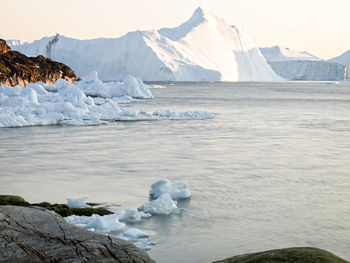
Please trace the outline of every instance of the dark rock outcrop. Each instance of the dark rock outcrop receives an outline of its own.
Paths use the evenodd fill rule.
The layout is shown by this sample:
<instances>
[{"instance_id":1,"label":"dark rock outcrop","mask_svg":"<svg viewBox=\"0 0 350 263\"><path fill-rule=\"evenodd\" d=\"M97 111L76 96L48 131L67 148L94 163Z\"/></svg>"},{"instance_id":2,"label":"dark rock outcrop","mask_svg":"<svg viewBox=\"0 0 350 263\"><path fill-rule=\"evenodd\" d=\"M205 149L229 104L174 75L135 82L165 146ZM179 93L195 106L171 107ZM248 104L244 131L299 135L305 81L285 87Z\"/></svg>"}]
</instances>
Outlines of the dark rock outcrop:
<instances>
[{"instance_id":1,"label":"dark rock outcrop","mask_svg":"<svg viewBox=\"0 0 350 263\"><path fill-rule=\"evenodd\" d=\"M105 215L112 214L114 213L102 207L96 208L90 207L92 208L71 208L69 207L65 204L51 204L47 202L43 202L34 204L31 204L23 199L23 198L19 196L7 195L0 195L0 205L5 205L22 206L26 207L31 206L35 206L42 207L55 212L60 215L64 217L72 215L85 216L90 216L93 214L97 214L102 216Z\"/></svg>"},{"instance_id":2,"label":"dark rock outcrop","mask_svg":"<svg viewBox=\"0 0 350 263\"><path fill-rule=\"evenodd\" d=\"M290 248L274 250L257 253L245 254L214 262L212 263L276 263L350 263L326 251L316 248L302 247L297 248Z\"/></svg>"},{"instance_id":3,"label":"dark rock outcrop","mask_svg":"<svg viewBox=\"0 0 350 263\"><path fill-rule=\"evenodd\" d=\"M55 83L55 81L61 78L73 83L74 82L79 80L72 69L62 63L56 62L42 56L33 57L29 57L17 51L12 51L8 45L7 45L5 40L0 39L0 84L8 85L9 86L20 85L24 88L27 83L43 82L46 83Z\"/></svg>"},{"instance_id":4,"label":"dark rock outcrop","mask_svg":"<svg viewBox=\"0 0 350 263\"><path fill-rule=\"evenodd\" d=\"M14 206L0 206L0 262L14 262L18 263L23 262L67 262L72 263L79 262L98 262L149 263L155 263L145 252L137 248L132 243L109 236L95 233L66 223L62 217L51 211L38 207L34 208Z\"/></svg>"}]
</instances>

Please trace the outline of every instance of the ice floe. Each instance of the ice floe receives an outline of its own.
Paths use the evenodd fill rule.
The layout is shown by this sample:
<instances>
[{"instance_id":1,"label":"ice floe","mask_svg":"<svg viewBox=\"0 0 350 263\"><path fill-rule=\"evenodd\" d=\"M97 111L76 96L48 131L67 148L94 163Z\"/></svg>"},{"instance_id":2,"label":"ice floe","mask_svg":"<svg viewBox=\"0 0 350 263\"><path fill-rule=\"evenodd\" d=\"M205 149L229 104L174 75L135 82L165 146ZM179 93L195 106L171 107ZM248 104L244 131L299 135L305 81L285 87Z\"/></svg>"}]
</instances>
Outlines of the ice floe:
<instances>
[{"instance_id":1,"label":"ice floe","mask_svg":"<svg viewBox=\"0 0 350 263\"><path fill-rule=\"evenodd\" d=\"M86 95L90 96L94 96L108 98L127 96L133 98L148 99L153 98L153 96L149 89L149 87L143 83L141 79L129 75L124 78L123 82L103 82L99 79L96 70L84 77L82 81L78 82L76 86L83 91Z\"/></svg>"},{"instance_id":2,"label":"ice floe","mask_svg":"<svg viewBox=\"0 0 350 263\"><path fill-rule=\"evenodd\" d=\"M149 236L157 234L147 230L142 230L135 227L135 224L141 223L144 218L149 218L153 215L159 215L166 216L175 213L179 213L181 210L177 207L177 202L174 198L178 199L190 197L190 191L187 182L177 182L173 184L168 180L161 180L151 185L150 196L153 199L145 203L137 209L133 208L128 208L110 215L99 216L95 214L91 216L79 216L73 215L64 218L67 222L83 228L105 234L110 234L120 238L128 240L134 243L138 247L146 250L156 243L148 241ZM71 199L67 199L67 204L71 207L84 207L86 198ZM178 190L182 191L186 188L186 194L179 194ZM128 226L132 223L132 227Z\"/></svg>"},{"instance_id":3,"label":"ice floe","mask_svg":"<svg viewBox=\"0 0 350 263\"><path fill-rule=\"evenodd\" d=\"M105 123L109 121L161 120L200 120L213 118L214 114L203 111L197 111L175 112L168 110L161 110L150 113L143 111L137 112L120 107L117 103L125 103L130 102L136 98L152 98L152 94L148 88L140 79L129 76L127 76L123 82L116 82L104 83L98 79L96 72L93 72L82 81L76 84L72 84L62 79L57 80L55 84L46 84L42 83L28 84L23 90L20 86L10 87L4 85L0 86L0 127L14 127L58 124L81 125L92 125ZM100 97L91 97L87 95L96 96Z\"/></svg>"}]
</instances>

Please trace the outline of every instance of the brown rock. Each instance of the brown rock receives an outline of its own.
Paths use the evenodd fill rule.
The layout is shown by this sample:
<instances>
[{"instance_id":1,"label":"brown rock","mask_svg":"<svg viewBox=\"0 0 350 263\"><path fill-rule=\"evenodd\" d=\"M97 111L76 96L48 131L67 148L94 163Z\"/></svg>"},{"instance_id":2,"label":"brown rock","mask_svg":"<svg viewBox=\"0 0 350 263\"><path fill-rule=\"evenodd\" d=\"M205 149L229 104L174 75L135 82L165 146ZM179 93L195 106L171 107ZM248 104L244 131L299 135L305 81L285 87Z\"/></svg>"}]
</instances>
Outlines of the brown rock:
<instances>
[{"instance_id":1,"label":"brown rock","mask_svg":"<svg viewBox=\"0 0 350 263\"><path fill-rule=\"evenodd\" d=\"M19 85L23 87L28 83L42 82L47 83L55 83L55 81L61 78L73 83L79 80L72 69L62 63L56 62L42 56L33 57L29 57L19 52L11 50L4 40L0 39L0 84L2 84L10 86Z\"/></svg>"},{"instance_id":2,"label":"brown rock","mask_svg":"<svg viewBox=\"0 0 350 263\"><path fill-rule=\"evenodd\" d=\"M7 45L5 40L1 39L0 40L0 54L6 53L7 52L11 50L9 46Z\"/></svg>"}]
</instances>

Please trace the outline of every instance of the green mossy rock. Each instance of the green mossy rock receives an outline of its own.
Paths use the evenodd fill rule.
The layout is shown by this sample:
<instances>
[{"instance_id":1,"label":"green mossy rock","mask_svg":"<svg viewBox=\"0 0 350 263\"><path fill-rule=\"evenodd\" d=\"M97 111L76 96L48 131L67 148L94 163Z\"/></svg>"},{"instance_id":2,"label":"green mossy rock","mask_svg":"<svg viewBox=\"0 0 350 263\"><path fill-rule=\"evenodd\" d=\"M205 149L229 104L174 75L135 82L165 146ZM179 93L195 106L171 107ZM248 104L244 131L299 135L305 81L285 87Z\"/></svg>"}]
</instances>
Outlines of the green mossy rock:
<instances>
[{"instance_id":1,"label":"green mossy rock","mask_svg":"<svg viewBox=\"0 0 350 263\"><path fill-rule=\"evenodd\" d=\"M101 216L106 215L112 214L114 213L104 208L70 208L71 214L73 215L86 216L90 216L93 214L97 214Z\"/></svg>"},{"instance_id":2,"label":"green mossy rock","mask_svg":"<svg viewBox=\"0 0 350 263\"><path fill-rule=\"evenodd\" d=\"M114 213L104 208L70 208L65 204L51 204L47 202L43 202L34 204L31 204L23 199L23 198L19 196L7 195L0 195L0 205L26 206L35 206L42 207L55 212L60 215L64 217L70 216L71 215L86 216L90 216L93 214L97 214L102 216L105 215L112 214Z\"/></svg>"},{"instance_id":3,"label":"green mossy rock","mask_svg":"<svg viewBox=\"0 0 350 263\"><path fill-rule=\"evenodd\" d=\"M69 208L67 205L63 204L51 204L47 202L41 202L43 203L33 204L31 205L36 206L43 207L50 210L51 210L64 217L72 215L85 216L90 216L93 214L97 214L102 216L105 215L112 214L114 213L104 208Z\"/></svg>"},{"instance_id":4,"label":"green mossy rock","mask_svg":"<svg viewBox=\"0 0 350 263\"><path fill-rule=\"evenodd\" d=\"M326 251L315 248L303 247L298 248L289 248L276 250L266 251L264 252L247 254L236 256L222 260L213 262L214 263L277 263L350 263Z\"/></svg>"},{"instance_id":5,"label":"green mossy rock","mask_svg":"<svg viewBox=\"0 0 350 263\"><path fill-rule=\"evenodd\" d=\"M22 197L13 195L0 195L0 205L6 205L23 206L30 206L30 203L26 202Z\"/></svg>"}]
</instances>

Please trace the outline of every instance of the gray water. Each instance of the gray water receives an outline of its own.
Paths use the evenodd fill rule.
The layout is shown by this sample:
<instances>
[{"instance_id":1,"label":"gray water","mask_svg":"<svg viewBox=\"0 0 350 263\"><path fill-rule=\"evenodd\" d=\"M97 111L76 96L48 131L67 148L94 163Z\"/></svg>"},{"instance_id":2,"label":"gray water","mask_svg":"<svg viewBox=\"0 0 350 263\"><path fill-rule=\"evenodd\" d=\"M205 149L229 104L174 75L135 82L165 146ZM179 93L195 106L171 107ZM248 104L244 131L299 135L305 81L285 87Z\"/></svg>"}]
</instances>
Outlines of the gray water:
<instances>
[{"instance_id":1,"label":"gray water","mask_svg":"<svg viewBox=\"0 0 350 263\"><path fill-rule=\"evenodd\" d=\"M150 256L160 263L203 262L243 253L294 246L313 246L326 249L350 261L350 83L291 83L207 83L166 85L167 89L152 89L155 99L133 103L127 108L149 110L170 109L175 111L194 110L204 110L217 113L214 119L197 121L161 121L117 122L106 125L78 127L68 126L55 126L0 129L0 193L21 195L30 202L65 202L65 198L88 196L90 202L103 202L121 205L120 209L139 206L147 200L149 186L158 179L183 180L188 182L192 191L192 199L179 203L184 212L178 215L153 217L135 226L143 229L152 230L158 233L150 239L158 243L149 252Z\"/></svg>"}]
</instances>

